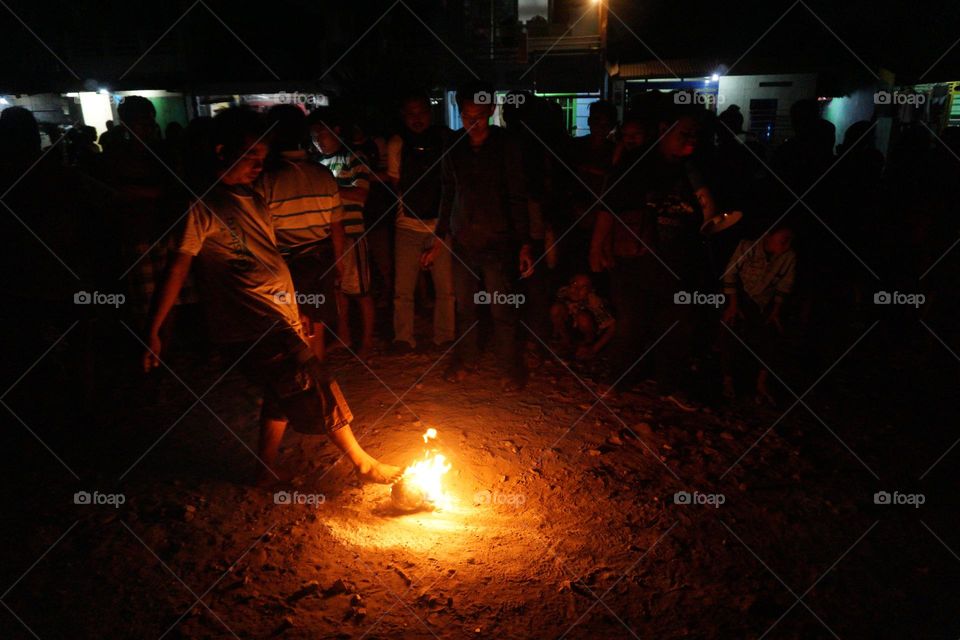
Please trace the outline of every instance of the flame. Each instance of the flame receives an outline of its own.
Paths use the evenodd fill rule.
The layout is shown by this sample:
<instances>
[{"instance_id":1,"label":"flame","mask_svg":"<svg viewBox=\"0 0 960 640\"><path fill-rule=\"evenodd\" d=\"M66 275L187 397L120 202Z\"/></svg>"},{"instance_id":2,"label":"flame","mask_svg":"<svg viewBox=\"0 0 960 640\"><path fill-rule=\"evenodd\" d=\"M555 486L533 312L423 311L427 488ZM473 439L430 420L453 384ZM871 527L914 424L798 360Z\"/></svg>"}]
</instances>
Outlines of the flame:
<instances>
[{"instance_id":1,"label":"flame","mask_svg":"<svg viewBox=\"0 0 960 640\"><path fill-rule=\"evenodd\" d=\"M413 488L422 492L428 502L438 508L450 507L452 499L444 493L442 482L443 477L452 467L447 461L444 455L435 451L426 450L423 459L416 462L405 469L402 476L402 481ZM423 435L423 441L429 445L429 441L437 438L437 430L430 427Z\"/></svg>"}]
</instances>

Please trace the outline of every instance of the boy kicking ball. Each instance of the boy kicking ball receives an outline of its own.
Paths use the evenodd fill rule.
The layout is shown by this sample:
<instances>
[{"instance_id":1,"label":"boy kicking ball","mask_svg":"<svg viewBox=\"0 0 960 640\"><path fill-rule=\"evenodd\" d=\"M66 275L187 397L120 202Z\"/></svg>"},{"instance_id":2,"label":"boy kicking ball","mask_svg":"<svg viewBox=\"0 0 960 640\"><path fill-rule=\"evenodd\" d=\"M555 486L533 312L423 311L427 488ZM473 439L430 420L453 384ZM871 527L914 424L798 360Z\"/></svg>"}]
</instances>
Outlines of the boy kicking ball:
<instances>
[{"instance_id":1,"label":"boy kicking ball","mask_svg":"<svg viewBox=\"0 0 960 640\"><path fill-rule=\"evenodd\" d=\"M353 416L337 384L313 354L304 337L291 276L278 248L269 212L253 185L261 173L268 150L265 124L257 113L241 109L228 109L214 118L212 167L218 182L205 198L191 207L162 285L154 298L147 326L147 345L142 364L147 372L159 366L163 347L159 333L192 266L195 262L203 293L212 338L219 344L227 360L264 391L260 423L259 458L263 464L257 482L264 487L290 478L277 468L279 445L288 423L298 431L311 434L324 433L347 455L363 480L388 484L398 477L402 469L379 462L360 447L350 427Z\"/></svg>"}]
</instances>

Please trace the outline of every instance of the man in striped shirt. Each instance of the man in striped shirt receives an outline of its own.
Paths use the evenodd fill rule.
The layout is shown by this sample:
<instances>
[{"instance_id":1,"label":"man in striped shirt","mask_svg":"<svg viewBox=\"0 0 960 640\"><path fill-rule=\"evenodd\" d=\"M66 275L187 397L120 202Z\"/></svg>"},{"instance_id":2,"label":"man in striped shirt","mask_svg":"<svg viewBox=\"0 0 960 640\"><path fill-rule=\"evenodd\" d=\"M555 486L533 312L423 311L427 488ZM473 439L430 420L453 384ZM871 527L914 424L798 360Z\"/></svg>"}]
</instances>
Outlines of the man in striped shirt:
<instances>
[{"instance_id":1,"label":"man in striped shirt","mask_svg":"<svg viewBox=\"0 0 960 640\"><path fill-rule=\"evenodd\" d=\"M270 213L277 239L278 248L289 266L295 287L295 295L311 350L321 362L325 357L324 325L331 327L337 319L335 281L337 275L332 238L334 224L341 223L344 215L337 183L330 169L309 160L306 150L310 140L305 114L295 105L278 105L269 110L268 117L274 137L267 169L261 177L259 187Z\"/></svg>"},{"instance_id":2,"label":"man in striped shirt","mask_svg":"<svg viewBox=\"0 0 960 640\"><path fill-rule=\"evenodd\" d=\"M318 109L309 116L310 131L315 151L319 151L315 159L331 171L337 182L343 206L343 218L332 225L334 251L338 272L339 286L337 290L338 324L339 339L348 349L352 343L349 326L349 303L352 298L358 302L362 314L363 336L357 355L366 359L372 352L374 336L374 301L370 291L371 271L363 215L364 204L369 192L371 173L362 156L347 147L343 137L345 129L342 119L328 109Z\"/></svg>"}]
</instances>

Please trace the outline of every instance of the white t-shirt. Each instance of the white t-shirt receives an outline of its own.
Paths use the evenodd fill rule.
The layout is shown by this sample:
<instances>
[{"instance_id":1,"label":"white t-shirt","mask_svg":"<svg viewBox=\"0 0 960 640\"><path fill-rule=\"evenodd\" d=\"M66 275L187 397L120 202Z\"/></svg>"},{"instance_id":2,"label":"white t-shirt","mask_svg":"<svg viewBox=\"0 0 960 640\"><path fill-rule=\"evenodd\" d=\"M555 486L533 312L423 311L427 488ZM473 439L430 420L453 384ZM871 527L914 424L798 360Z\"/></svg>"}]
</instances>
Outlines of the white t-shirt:
<instances>
[{"instance_id":1,"label":"white t-shirt","mask_svg":"<svg viewBox=\"0 0 960 640\"><path fill-rule=\"evenodd\" d=\"M403 138L395 133L389 140L387 146L387 173L394 184L399 183L402 158ZM436 227L437 219L427 220L425 221L415 217L405 215L401 194L400 201L397 206L396 227L420 232L433 233Z\"/></svg>"},{"instance_id":2,"label":"white t-shirt","mask_svg":"<svg viewBox=\"0 0 960 640\"><path fill-rule=\"evenodd\" d=\"M262 198L249 188L219 185L206 196L205 203L195 203L187 213L185 229L175 250L194 256L206 307L212 341L221 343L255 341L271 328L280 329L287 325L302 334L293 283L287 266L277 248L275 233L269 212Z\"/></svg>"}]
</instances>

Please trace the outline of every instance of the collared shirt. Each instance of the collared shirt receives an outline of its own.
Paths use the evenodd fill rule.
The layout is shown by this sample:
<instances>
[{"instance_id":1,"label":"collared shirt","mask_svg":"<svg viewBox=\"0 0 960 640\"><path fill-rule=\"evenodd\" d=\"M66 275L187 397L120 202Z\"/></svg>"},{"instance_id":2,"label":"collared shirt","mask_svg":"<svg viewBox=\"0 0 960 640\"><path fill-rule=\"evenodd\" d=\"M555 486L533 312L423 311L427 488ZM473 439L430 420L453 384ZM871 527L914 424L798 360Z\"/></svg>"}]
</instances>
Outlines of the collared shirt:
<instances>
[{"instance_id":1,"label":"collared shirt","mask_svg":"<svg viewBox=\"0 0 960 640\"><path fill-rule=\"evenodd\" d=\"M472 249L512 248L529 241L529 222L520 146L502 129L491 125L487 139L478 148L471 145L469 140L452 147L442 160L442 179L440 214L436 233L440 237L449 232L459 244ZM456 135L463 135L462 129Z\"/></svg>"}]
</instances>

